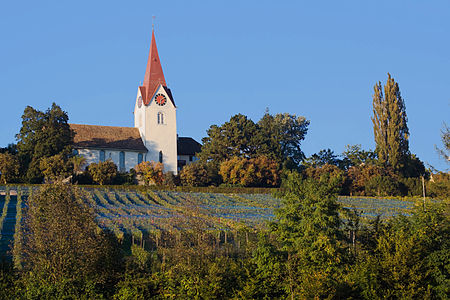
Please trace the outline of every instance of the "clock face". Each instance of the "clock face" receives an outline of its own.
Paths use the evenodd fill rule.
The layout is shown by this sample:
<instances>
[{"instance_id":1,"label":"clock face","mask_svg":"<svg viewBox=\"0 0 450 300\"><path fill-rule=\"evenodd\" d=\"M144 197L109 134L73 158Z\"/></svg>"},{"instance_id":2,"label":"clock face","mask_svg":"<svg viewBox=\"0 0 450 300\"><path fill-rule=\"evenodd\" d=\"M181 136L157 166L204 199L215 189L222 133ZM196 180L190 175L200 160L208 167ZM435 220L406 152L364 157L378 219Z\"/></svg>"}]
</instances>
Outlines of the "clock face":
<instances>
[{"instance_id":1,"label":"clock face","mask_svg":"<svg viewBox=\"0 0 450 300\"><path fill-rule=\"evenodd\" d=\"M141 96L139 96L138 101L138 106L139 108L143 105L142 104L143 101Z\"/></svg>"},{"instance_id":2,"label":"clock face","mask_svg":"<svg viewBox=\"0 0 450 300\"><path fill-rule=\"evenodd\" d=\"M157 94L155 97L155 99L156 103L160 106L164 106L167 102L167 101L166 97L162 94Z\"/></svg>"}]
</instances>

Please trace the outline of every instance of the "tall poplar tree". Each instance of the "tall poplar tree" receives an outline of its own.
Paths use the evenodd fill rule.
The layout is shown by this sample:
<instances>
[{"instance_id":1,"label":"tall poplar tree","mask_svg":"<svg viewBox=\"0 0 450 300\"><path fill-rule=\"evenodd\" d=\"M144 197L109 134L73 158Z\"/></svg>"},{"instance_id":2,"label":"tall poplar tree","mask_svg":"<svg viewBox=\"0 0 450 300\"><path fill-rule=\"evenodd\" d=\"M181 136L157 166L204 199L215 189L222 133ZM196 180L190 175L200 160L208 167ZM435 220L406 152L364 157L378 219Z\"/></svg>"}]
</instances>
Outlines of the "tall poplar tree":
<instances>
[{"instance_id":1,"label":"tall poplar tree","mask_svg":"<svg viewBox=\"0 0 450 300\"><path fill-rule=\"evenodd\" d=\"M374 86L373 105L373 115L372 119L377 152L379 161L383 164L389 165L398 170L402 169L405 165L406 161L410 154L408 141L409 135L409 131L407 125L407 120L405 104L400 92L398 84L388 72L388 79L384 87L384 95L380 81Z\"/></svg>"}]
</instances>

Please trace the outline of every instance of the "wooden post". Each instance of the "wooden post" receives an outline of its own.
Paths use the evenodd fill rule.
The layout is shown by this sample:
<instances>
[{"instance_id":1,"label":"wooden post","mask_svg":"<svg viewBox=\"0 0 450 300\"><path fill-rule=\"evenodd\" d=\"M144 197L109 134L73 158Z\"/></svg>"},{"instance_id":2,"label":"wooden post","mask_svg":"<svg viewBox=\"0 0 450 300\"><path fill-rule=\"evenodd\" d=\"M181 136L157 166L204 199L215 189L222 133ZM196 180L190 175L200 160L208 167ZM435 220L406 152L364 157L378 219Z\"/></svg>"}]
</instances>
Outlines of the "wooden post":
<instances>
[{"instance_id":1,"label":"wooden post","mask_svg":"<svg viewBox=\"0 0 450 300\"><path fill-rule=\"evenodd\" d=\"M425 210L425 204L426 196L425 185L424 176L422 176L422 180L423 196L423 210Z\"/></svg>"}]
</instances>

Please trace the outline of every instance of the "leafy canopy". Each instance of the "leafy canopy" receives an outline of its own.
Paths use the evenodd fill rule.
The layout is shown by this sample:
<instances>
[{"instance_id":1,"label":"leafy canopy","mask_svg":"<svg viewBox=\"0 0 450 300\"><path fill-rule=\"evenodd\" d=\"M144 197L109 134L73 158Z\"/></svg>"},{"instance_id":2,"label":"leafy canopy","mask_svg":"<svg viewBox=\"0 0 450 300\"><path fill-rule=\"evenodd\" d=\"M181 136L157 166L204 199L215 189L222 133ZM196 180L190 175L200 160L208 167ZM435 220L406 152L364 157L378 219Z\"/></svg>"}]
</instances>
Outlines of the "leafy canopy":
<instances>
[{"instance_id":1,"label":"leafy canopy","mask_svg":"<svg viewBox=\"0 0 450 300\"><path fill-rule=\"evenodd\" d=\"M68 115L57 105L54 102L51 107L44 112L35 109L30 106L26 107L22 116L22 126L19 133L16 135L18 155L21 163L21 172L28 182L36 183L41 182L43 177L40 168L40 162L41 158L53 156L59 154L63 155L65 160L71 155L74 135L68 123Z\"/></svg>"}]
</instances>

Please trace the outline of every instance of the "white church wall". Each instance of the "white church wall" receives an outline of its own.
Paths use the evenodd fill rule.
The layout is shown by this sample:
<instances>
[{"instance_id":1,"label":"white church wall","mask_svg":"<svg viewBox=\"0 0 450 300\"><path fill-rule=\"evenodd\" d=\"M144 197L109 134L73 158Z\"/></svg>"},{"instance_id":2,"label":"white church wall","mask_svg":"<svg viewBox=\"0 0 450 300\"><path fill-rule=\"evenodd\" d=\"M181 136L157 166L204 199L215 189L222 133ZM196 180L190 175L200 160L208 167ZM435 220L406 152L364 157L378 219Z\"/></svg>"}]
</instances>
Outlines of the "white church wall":
<instances>
[{"instance_id":1,"label":"white church wall","mask_svg":"<svg viewBox=\"0 0 450 300\"><path fill-rule=\"evenodd\" d=\"M168 102L165 105L161 106L155 103L154 98L150 101L149 106L142 105L142 107L137 109L137 113L135 113L135 124L138 123L137 117L139 117L139 113L144 112L145 116L145 123L143 122L141 127L138 127L143 137L144 144L148 150L146 160L158 162L159 160L159 152L162 151L163 157L164 171L166 172L170 171L177 175L177 142L176 119L176 109L169 97L161 85L153 97L158 94L164 94ZM163 113L163 122L158 123L158 113Z\"/></svg>"},{"instance_id":2,"label":"white church wall","mask_svg":"<svg viewBox=\"0 0 450 300\"><path fill-rule=\"evenodd\" d=\"M103 149L78 149L78 154L86 158L86 165L93 163L98 163L100 160L100 152ZM144 159L146 154L141 152L129 151L123 151L125 155L125 171L129 171L130 169L135 167L138 163L138 157L139 153L142 153ZM121 150L109 150L105 149L105 160L109 159L114 162L117 166L120 172L120 154Z\"/></svg>"}]
</instances>

